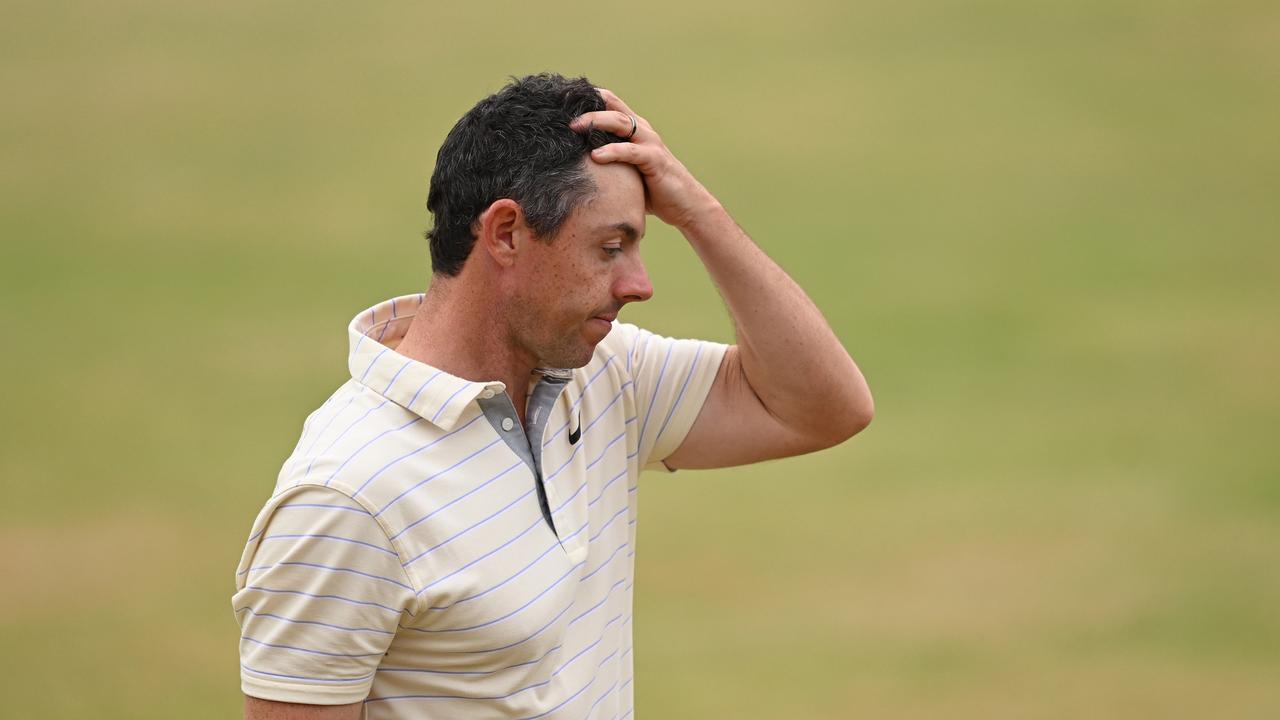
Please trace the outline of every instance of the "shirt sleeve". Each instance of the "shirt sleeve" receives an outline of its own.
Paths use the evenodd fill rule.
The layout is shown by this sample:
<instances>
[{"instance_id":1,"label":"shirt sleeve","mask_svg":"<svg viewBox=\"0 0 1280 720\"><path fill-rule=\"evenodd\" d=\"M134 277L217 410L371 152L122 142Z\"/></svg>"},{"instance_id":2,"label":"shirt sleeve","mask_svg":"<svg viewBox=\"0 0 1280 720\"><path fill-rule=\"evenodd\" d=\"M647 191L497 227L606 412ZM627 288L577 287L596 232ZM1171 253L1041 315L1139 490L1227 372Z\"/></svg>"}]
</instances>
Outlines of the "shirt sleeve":
<instances>
[{"instance_id":1,"label":"shirt sleeve","mask_svg":"<svg viewBox=\"0 0 1280 720\"><path fill-rule=\"evenodd\" d=\"M417 596L395 550L379 523L359 504L335 489L310 485L289 489L272 498L257 518L237 572L233 608L241 629L240 652L242 691L249 696L276 701L328 705L359 702L368 695L377 666L390 645L404 613L412 614Z\"/></svg>"},{"instance_id":2,"label":"shirt sleeve","mask_svg":"<svg viewBox=\"0 0 1280 720\"><path fill-rule=\"evenodd\" d=\"M662 462L680 447L697 417L711 388L728 345L716 342L665 337L625 323L619 323L614 327L626 355L626 370L633 384L639 430L638 440L639 462L642 468L670 471Z\"/></svg>"}]
</instances>

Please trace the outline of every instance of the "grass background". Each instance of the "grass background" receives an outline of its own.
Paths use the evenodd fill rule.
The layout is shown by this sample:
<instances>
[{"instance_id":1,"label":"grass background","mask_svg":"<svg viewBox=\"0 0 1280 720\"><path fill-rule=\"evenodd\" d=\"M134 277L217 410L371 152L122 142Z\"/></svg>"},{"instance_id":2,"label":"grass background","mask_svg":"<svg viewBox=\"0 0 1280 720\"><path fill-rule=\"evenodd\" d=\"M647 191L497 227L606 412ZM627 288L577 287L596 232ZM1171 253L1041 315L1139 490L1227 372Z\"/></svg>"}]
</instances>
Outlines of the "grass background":
<instances>
[{"instance_id":1,"label":"grass background","mask_svg":"<svg viewBox=\"0 0 1280 720\"><path fill-rule=\"evenodd\" d=\"M0 34L0 323L4 388L0 412L0 685L8 717L215 718L239 713L235 626L228 602L241 543L307 413L344 379L345 323L364 306L426 284L425 186L438 144L458 116L511 75L547 70L591 76L643 112L756 239L811 292L868 376L877 398L877 421L848 445L812 456L729 471L648 477L637 588L638 708L645 718L880 718L1275 717L1280 715L1280 297L1280 6L1264 0L1051 0L558 3L5 2ZM670 334L730 339L730 323L680 236L654 223L645 247L657 296L628 319Z\"/></svg>"}]
</instances>

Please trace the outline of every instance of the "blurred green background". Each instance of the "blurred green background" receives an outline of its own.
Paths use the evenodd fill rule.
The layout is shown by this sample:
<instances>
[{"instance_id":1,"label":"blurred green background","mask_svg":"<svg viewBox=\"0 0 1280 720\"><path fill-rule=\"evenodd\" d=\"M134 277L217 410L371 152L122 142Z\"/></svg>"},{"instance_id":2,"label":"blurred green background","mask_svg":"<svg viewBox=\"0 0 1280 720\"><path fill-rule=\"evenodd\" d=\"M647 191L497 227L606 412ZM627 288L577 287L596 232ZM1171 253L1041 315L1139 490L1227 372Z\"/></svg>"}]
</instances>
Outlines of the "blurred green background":
<instances>
[{"instance_id":1,"label":"blurred green background","mask_svg":"<svg viewBox=\"0 0 1280 720\"><path fill-rule=\"evenodd\" d=\"M426 184L438 145L458 116L512 75L548 70L589 76L635 106L768 251L810 291L867 375L877 398L877 420L850 444L812 456L728 471L646 476L637 597L638 710L644 718L1270 718L1280 716L1280 150L1280 5L1266 0L1059 0L544 3L7 2L0 32L0 324L5 385L0 413L0 682L6 718L212 718L238 715L237 632L229 602L240 546L307 414L344 379L346 322L371 303L425 287ZM666 334L732 338L722 306L681 237L654 222L644 245L657 296L626 318Z\"/></svg>"}]
</instances>

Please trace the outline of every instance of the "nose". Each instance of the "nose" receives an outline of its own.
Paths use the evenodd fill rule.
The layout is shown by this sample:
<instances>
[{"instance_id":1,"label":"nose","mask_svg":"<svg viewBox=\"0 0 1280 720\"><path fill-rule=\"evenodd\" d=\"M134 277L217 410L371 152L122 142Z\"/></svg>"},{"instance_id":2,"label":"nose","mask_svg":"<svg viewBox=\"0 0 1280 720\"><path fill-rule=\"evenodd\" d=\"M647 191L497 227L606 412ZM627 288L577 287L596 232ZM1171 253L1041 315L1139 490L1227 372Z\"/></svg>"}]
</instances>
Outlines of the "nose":
<instances>
[{"instance_id":1,"label":"nose","mask_svg":"<svg viewBox=\"0 0 1280 720\"><path fill-rule=\"evenodd\" d=\"M632 262L626 263L614 285L614 296L621 303L642 302L651 298L653 294L653 288L644 265L639 257L635 257Z\"/></svg>"}]
</instances>

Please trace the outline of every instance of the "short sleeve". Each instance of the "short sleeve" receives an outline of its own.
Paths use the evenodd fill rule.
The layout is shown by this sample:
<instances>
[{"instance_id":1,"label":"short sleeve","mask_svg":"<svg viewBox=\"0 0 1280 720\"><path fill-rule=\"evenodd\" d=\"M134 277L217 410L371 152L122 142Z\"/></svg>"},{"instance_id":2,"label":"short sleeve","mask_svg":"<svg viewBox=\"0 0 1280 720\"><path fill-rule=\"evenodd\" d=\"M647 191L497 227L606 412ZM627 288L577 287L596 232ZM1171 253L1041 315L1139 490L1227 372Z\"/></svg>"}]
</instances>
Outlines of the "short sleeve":
<instances>
[{"instance_id":1,"label":"short sleeve","mask_svg":"<svg viewBox=\"0 0 1280 720\"><path fill-rule=\"evenodd\" d=\"M359 702L368 695L377 666L390 645L404 613L412 613L416 595L396 553L381 526L362 506L336 490L317 486L299 486L272 497L258 517L237 572L233 608L241 629L240 652L242 689L246 695L276 701L328 705Z\"/></svg>"},{"instance_id":2,"label":"short sleeve","mask_svg":"<svg viewBox=\"0 0 1280 720\"><path fill-rule=\"evenodd\" d=\"M625 323L617 323L611 336L618 334L614 341L620 343L626 358L625 368L633 383L639 429L638 441L640 466L646 469L669 470L662 462L680 447L696 419L711 388L728 345L709 341L665 337Z\"/></svg>"}]
</instances>

